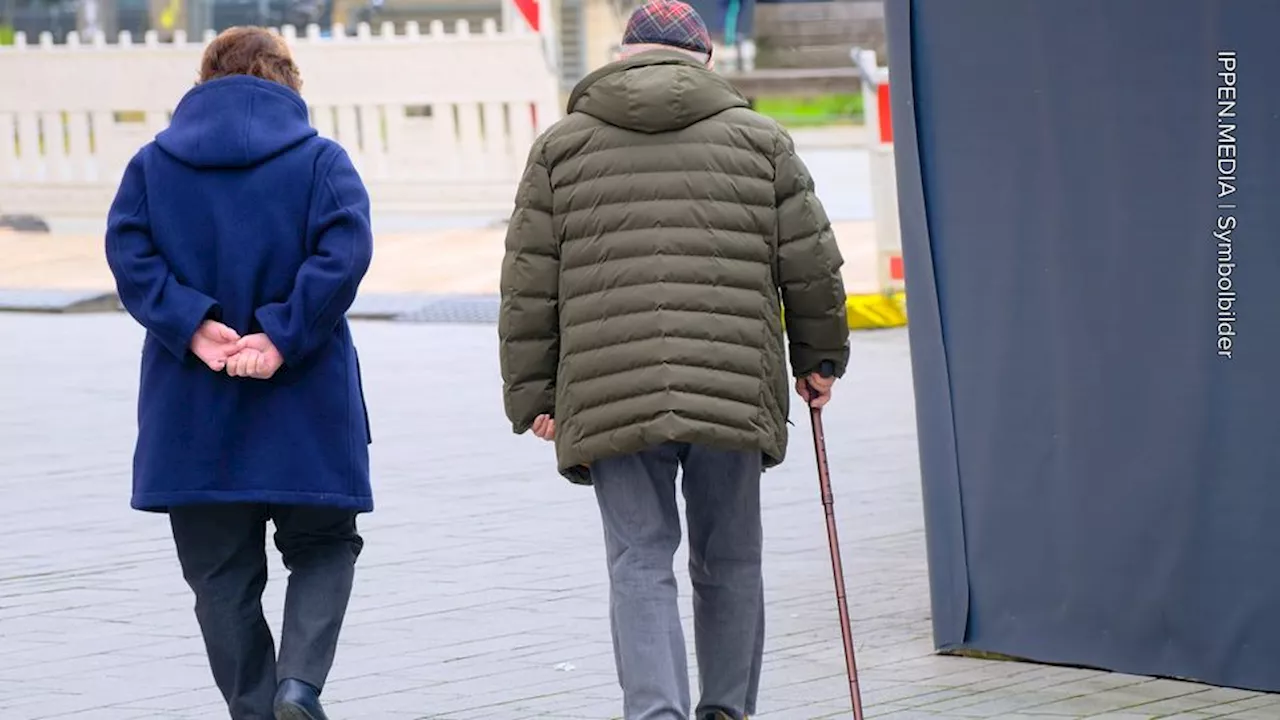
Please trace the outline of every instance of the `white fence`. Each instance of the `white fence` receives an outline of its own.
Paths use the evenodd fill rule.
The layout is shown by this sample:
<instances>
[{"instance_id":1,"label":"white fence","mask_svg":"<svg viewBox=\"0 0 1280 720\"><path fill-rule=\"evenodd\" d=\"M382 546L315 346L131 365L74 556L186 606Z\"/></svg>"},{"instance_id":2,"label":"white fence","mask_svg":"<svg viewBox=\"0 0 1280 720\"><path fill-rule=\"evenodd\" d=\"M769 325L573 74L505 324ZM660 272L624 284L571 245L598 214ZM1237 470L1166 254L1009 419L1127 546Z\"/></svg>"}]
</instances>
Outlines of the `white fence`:
<instances>
[{"instance_id":1,"label":"white fence","mask_svg":"<svg viewBox=\"0 0 1280 720\"><path fill-rule=\"evenodd\" d=\"M339 26L324 40L314 25L300 38L291 26L281 32L292 46L303 77L303 93L318 132L343 144L367 182L377 212L408 214L454 212L490 213L508 210L529 149L538 132L560 117L557 79L545 59L541 38L529 33L499 34L491 21L477 35L462 21L451 34L437 22L424 35L413 23L399 36L389 22L376 37L364 24L352 38ZM174 107L195 82L204 43L187 42L180 32L171 43L160 43L152 33L137 44L126 33L111 45L100 35L86 44L73 35L65 45L53 45L46 36L33 48L21 36L14 47L0 47L0 212L86 220L104 218L127 160L166 125Z\"/></svg>"}]
</instances>

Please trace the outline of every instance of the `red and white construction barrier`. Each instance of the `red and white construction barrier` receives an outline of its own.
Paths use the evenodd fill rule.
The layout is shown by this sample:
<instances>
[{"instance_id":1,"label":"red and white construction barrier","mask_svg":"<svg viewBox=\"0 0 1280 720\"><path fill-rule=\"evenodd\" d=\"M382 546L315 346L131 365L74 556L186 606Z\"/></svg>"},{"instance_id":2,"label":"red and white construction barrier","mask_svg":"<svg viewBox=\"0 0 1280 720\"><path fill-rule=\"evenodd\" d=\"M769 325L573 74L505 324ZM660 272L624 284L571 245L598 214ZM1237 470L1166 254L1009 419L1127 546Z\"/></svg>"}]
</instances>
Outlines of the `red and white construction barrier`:
<instances>
[{"instance_id":1,"label":"red and white construction barrier","mask_svg":"<svg viewBox=\"0 0 1280 720\"><path fill-rule=\"evenodd\" d=\"M554 72L560 67L559 45L556 39L555 26L551 0L501 0L502 16L502 28L504 32L517 34L531 32L541 36L548 65Z\"/></svg>"},{"instance_id":2,"label":"red and white construction barrier","mask_svg":"<svg viewBox=\"0 0 1280 720\"><path fill-rule=\"evenodd\" d=\"M508 0L504 4L513 22L517 15L524 22L526 27L536 33L540 31L540 6L547 3L541 3L537 0Z\"/></svg>"},{"instance_id":3,"label":"red and white construction barrier","mask_svg":"<svg viewBox=\"0 0 1280 720\"><path fill-rule=\"evenodd\" d=\"M881 292L888 294L905 292L897 197L896 174L894 163L892 126L890 116L890 89L888 68L879 66L874 51L854 50L853 61L863 71L863 104L865 121L868 132L872 195Z\"/></svg>"}]
</instances>

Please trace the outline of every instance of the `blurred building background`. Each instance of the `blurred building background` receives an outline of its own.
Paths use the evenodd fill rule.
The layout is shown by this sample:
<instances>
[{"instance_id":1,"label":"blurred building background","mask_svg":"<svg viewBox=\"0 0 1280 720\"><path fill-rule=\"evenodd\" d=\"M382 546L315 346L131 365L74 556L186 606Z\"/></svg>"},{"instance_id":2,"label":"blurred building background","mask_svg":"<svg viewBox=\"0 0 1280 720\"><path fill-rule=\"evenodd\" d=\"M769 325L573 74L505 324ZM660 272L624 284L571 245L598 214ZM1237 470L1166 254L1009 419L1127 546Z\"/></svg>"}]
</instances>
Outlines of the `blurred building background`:
<instances>
[{"instance_id":1,"label":"blurred building background","mask_svg":"<svg viewBox=\"0 0 1280 720\"><path fill-rule=\"evenodd\" d=\"M504 219L534 136L562 115L570 88L589 72L613 60L627 19L640 0L0 0L0 46L0 66L0 216L32 216L58 234L98 234L120 173L130 156L159 132L194 79L205 37L237 24L277 27L293 45L307 83L303 94L319 134L342 142L369 186L382 226L418 229L443 223L486 226ZM891 139L880 135L879 91L887 90L887 70L872 57L855 68L851 52L856 46L884 58L883 0L830 0L771 2L756 0L690 0L705 17L718 45L716 65L761 112L794 131L805 130L805 156L834 219L862 222L881 216L868 262L878 269L885 293L899 287Z\"/></svg>"},{"instance_id":2,"label":"blurred building background","mask_svg":"<svg viewBox=\"0 0 1280 720\"><path fill-rule=\"evenodd\" d=\"M269 27L318 25L326 31L337 22L353 33L360 22L368 22L377 30L383 22L395 23L398 33L413 20L424 27L437 20L450 27L462 19L477 27L491 17L505 30L504 24L522 21L518 14L504 11L505 0L0 0L0 45L11 41L15 32L23 32L32 39L47 31L58 44L73 30L85 36L99 29L110 39L125 30L140 38L147 30L157 30L163 38L181 27L191 38L236 25L260 25ZM710 25L718 43L728 46L726 70L735 70L733 47L749 47L750 66L765 68L810 68L848 66L850 47L859 46L884 54L883 0L690 0ZM566 88L611 59L626 19L640 0L548 0L558 53L558 67Z\"/></svg>"}]
</instances>

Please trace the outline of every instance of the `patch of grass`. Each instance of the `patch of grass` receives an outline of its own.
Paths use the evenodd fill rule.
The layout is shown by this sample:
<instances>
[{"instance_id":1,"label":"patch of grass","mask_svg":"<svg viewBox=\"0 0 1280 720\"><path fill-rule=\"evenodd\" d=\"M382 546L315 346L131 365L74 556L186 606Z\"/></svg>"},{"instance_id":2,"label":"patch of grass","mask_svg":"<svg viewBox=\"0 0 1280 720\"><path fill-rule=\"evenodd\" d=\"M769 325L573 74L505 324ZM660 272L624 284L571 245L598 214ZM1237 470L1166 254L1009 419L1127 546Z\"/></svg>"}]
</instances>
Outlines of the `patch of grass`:
<instances>
[{"instance_id":1,"label":"patch of grass","mask_svg":"<svg viewBox=\"0 0 1280 720\"><path fill-rule=\"evenodd\" d=\"M15 41L15 29L10 25L0 24L0 46L6 46L13 45Z\"/></svg>"},{"instance_id":2,"label":"patch of grass","mask_svg":"<svg viewBox=\"0 0 1280 720\"><path fill-rule=\"evenodd\" d=\"M755 110L776 120L783 125L789 127L812 127L825 125L858 123L863 121L862 94L829 94L809 97L770 96L755 98Z\"/></svg>"}]
</instances>

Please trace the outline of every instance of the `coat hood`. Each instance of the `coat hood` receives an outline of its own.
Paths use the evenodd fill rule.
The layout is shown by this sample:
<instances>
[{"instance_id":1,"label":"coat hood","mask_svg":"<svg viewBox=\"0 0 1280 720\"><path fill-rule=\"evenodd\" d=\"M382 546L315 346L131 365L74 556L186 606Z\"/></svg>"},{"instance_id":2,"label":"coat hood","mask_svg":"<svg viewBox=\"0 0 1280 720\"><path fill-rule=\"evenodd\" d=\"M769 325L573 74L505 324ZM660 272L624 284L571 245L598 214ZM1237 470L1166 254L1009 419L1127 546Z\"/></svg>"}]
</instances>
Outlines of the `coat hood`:
<instances>
[{"instance_id":1,"label":"coat hood","mask_svg":"<svg viewBox=\"0 0 1280 720\"><path fill-rule=\"evenodd\" d=\"M575 87L568 104L569 112L581 112L617 127L650 134L679 130L733 107L749 107L747 100L724 78L679 52L653 51L605 66L587 76Z\"/></svg>"},{"instance_id":2,"label":"coat hood","mask_svg":"<svg viewBox=\"0 0 1280 720\"><path fill-rule=\"evenodd\" d=\"M316 135L309 122L308 108L299 95L283 85L249 76L233 76L203 83L190 90L180 102L168 127L157 136L156 143L162 150L188 165L198 168L242 168L255 166Z\"/></svg>"}]
</instances>

